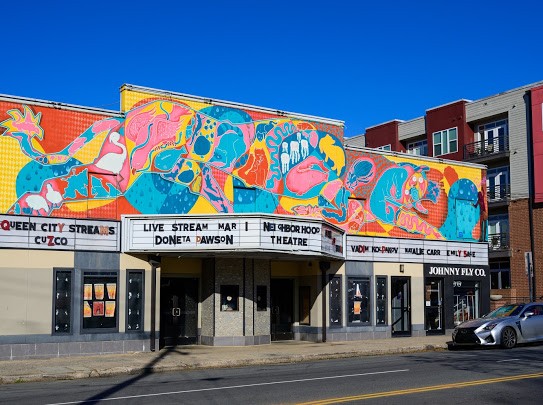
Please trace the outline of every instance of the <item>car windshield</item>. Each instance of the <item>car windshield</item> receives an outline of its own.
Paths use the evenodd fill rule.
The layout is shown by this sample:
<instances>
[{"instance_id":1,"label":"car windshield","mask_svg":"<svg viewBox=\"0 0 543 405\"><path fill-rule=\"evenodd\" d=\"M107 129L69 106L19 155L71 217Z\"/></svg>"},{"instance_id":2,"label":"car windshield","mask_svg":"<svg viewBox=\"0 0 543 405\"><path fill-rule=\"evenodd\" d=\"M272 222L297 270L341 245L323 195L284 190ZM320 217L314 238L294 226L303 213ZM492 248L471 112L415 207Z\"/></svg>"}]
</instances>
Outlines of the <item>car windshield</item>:
<instances>
[{"instance_id":1,"label":"car windshield","mask_svg":"<svg viewBox=\"0 0 543 405\"><path fill-rule=\"evenodd\" d=\"M512 305L507 305L500 307L489 313L484 317L487 318L497 318L510 316L514 316L519 314L525 306L526 305L520 304L510 304Z\"/></svg>"}]
</instances>

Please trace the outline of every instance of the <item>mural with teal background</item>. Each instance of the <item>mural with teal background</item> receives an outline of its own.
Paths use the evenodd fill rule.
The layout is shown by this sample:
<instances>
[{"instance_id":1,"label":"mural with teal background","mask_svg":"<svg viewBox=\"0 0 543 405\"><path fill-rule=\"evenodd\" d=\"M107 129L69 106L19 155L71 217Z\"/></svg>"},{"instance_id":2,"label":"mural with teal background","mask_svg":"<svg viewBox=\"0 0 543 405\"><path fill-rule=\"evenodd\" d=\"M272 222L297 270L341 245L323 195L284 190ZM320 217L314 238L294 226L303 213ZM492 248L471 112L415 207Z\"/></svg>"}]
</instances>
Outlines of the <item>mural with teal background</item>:
<instances>
[{"instance_id":1,"label":"mural with teal background","mask_svg":"<svg viewBox=\"0 0 543 405\"><path fill-rule=\"evenodd\" d=\"M53 119L60 112L48 106L0 102L0 151L4 157L0 165L0 214L62 217L119 219L122 214L264 213L322 218L352 234L444 240L475 241L481 239L481 219L484 215L485 171L479 167L397 154L385 154L370 150L353 150L343 147L343 126L277 115L265 111L214 105L178 97L161 98L141 91L124 90L121 94L123 115L79 118L81 111L64 111L63 119ZM66 126L66 114L73 115L75 124Z\"/></svg>"}]
</instances>

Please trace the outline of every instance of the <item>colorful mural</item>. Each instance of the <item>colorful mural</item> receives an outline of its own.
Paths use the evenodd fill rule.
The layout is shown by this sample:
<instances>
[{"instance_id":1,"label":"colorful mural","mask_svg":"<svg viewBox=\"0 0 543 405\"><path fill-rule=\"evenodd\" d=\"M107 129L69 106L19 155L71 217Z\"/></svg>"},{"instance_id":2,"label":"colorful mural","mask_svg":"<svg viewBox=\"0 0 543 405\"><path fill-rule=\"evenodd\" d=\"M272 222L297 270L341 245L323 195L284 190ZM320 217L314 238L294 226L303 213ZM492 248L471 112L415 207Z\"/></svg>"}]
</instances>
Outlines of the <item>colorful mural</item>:
<instances>
[{"instance_id":1,"label":"colorful mural","mask_svg":"<svg viewBox=\"0 0 543 405\"><path fill-rule=\"evenodd\" d=\"M63 127L55 128L53 133L46 132L41 125L43 115L28 104L2 111L0 152L9 151L10 158L0 163L2 173L10 172L13 180L0 205L0 212L18 215L101 217L107 212L109 217L119 218L123 214L166 214L255 212L320 217L350 232L364 235L456 240L477 240L480 236L481 205L477 201L484 173L478 168L373 152L347 151L343 148L341 127L234 108L204 104L180 99L156 99L140 92L123 92L136 99L131 103L122 102L130 107L124 117L107 117L98 120L56 150L45 147L45 137L54 137ZM6 179L0 179L5 189Z\"/></svg>"}]
</instances>

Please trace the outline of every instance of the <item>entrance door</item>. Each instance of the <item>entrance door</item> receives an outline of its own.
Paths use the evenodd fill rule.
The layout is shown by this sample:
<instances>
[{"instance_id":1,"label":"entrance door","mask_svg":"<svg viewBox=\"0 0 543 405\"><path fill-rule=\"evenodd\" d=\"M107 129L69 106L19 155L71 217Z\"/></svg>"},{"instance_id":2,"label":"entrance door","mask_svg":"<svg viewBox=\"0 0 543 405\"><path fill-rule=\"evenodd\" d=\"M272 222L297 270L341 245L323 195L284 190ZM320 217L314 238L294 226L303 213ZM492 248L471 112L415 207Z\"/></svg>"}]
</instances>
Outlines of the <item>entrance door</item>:
<instances>
[{"instance_id":1,"label":"entrance door","mask_svg":"<svg viewBox=\"0 0 543 405\"><path fill-rule=\"evenodd\" d=\"M391 306L392 318L391 322L392 334L394 336L411 336L410 298L410 277L391 277Z\"/></svg>"},{"instance_id":2,"label":"entrance door","mask_svg":"<svg viewBox=\"0 0 543 405\"><path fill-rule=\"evenodd\" d=\"M479 308L479 282L459 280L453 281L454 301L454 312L453 316L455 325L480 317Z\"/></svg>"},{"instance_id":3,"label":"entrance door","mask_svg":"<svg viewBox=\"0 0 543 405\"><path fill-rule=\"evenodd\" d=\"M161 280L161 294L160 341L161 347L166 346L172 346L180 344L193 344L197 342L197 316L198 294L198 280L193 278L173 278L163 277Z\"/></svg>"},{"instance_id":4,"label":"entrance door","mask_svg":"<svg viewBox=\"0 0 543 405\"><path fill-rule=\"evenodd\" d=\"M442 298L443 292L443 279L439 279L427 278L425 284L425 309L426 329L429 334L440 334L444 333L443 322Z\"/></svg>"},{"instance_id":5,"label":"entrance door","mask_svg":"<svg viewBox=\"0 0 543 405\"><path fill-rule=\"evenodd\" d=\"M284 340L292 340L294 337L292 330L293 317L294 311L294 295L293 280L287 279L271 279L271 286L270 296L271 306L271 341Z\"/></svg>"}]
</instances>

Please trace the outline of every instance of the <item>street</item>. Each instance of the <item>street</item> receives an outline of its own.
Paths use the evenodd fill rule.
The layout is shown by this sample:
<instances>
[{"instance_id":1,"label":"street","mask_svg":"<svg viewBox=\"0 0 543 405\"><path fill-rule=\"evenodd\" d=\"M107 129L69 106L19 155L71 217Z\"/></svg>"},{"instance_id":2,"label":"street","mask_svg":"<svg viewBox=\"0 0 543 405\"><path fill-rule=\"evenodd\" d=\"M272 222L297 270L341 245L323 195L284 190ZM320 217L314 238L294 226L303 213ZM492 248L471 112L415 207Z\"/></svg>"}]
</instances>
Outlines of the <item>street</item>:
<instances>
[{"instance_id":1,"label":"street","mask_svg":"<svg viewBox=\"0 0 543 405\"><path fill-rule=\"evenodd\" d=\"M515 403L534 403L543 393L543 345L516 348L511 350L483 349L419 353L400 355L380 356L255 367L199 370L95 379L16 384L0 386L0 403L35 404L92 404L96 403L129 404L178 404L183 403L216 404L240 403L251 404L316 403L320 404L368 402L394 404L417 403L461 403L476 400L478 404Z\"/></svg>"}]
</instances>

